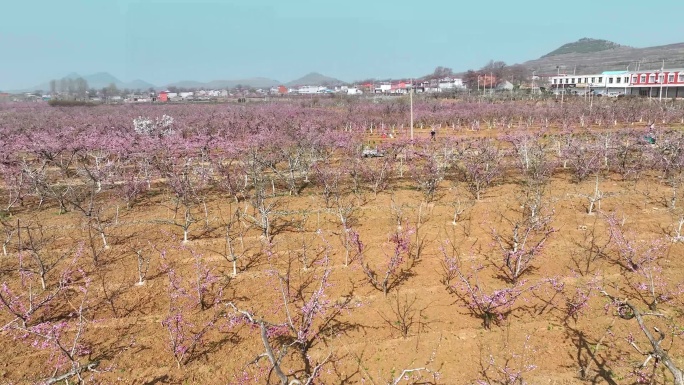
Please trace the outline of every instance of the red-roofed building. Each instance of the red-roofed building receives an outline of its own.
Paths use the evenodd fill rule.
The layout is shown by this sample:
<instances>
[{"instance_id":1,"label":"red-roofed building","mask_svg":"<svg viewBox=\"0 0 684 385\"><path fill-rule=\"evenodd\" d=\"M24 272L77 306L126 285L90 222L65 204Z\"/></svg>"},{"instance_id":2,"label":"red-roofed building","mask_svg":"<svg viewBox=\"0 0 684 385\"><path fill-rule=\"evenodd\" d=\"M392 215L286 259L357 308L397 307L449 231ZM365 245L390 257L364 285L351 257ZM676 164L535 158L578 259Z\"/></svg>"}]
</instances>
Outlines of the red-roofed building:
<instances>
[{"instance_id":1,"label":"red-roofed building","mask_svg":"<svg viewBox=\"0 0 684 385\"><path fill-rule=\"evenodd\" d=\"M371 93L374 91L375 87L373 83L368 82L368 83L361 84L359 87L362 91L367 93Z\"/></svg>"},{"instance_id":2,"label":"red-roofed building","mask_svg":"<svg viewBox=\"0 0 684 385\"><path fill-rule=\"evenodd\" d=\"M646 96L668 98L679 98L684 97L684 69L666 69L662 70L651 70L631 72L629 75L630 82L629 87L632 94Z\"/></svg>"}]
</instances>

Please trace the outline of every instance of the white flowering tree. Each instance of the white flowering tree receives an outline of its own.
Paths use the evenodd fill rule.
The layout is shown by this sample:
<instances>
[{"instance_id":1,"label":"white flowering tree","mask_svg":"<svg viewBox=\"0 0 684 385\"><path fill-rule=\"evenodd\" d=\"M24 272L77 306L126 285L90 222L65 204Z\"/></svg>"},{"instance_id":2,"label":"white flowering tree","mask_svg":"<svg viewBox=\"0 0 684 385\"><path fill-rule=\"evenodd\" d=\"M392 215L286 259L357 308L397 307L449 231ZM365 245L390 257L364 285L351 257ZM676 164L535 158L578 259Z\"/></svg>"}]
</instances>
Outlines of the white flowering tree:
<instances>
[{"instance_id":1,"label":"white flowering tree","mask_svg":"<svg viewBox=\"0 0 684 385\"><path fill-rule=\"evenodd\" d=\"M146 117L140 116L134 119L133 122L135 132L140 135L148 135L158 134L161 136L168 136L174 133L172 126L174 118L165 114L160 117L153 119Z\"/></svg>"}]
</instances>

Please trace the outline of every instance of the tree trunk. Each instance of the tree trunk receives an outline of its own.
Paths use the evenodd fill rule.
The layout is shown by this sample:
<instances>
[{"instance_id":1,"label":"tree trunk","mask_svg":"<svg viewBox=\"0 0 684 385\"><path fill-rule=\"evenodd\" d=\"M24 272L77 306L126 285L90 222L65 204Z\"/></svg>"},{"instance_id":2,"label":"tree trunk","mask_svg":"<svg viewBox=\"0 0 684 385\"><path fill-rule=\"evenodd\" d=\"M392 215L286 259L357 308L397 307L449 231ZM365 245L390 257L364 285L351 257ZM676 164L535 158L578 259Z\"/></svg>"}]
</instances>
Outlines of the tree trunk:
<instances>
[{"instance_id":1,"label":"tree trunk","mask_svg":"<svg viewBox=\"0 0 684 385\"><path fill-rule=\"evenodd\" d=\"M263 322L258 322L261 330L261 335L262 341L266 350L266 353L273 366L274 371L280 380L281 385L287 385L288 381L287 375L285 375L280 367L268 340L268 334L266 326Z\"/></svg>"}]
</instances>

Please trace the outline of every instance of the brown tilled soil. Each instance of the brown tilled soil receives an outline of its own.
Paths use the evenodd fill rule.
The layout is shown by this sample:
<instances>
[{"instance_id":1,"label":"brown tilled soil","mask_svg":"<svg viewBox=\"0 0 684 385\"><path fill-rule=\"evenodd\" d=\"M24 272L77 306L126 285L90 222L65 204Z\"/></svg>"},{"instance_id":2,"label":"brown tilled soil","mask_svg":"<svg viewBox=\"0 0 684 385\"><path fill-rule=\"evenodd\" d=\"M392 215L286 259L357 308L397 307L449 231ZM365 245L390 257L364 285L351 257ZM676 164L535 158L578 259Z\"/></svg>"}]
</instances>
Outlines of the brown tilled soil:
<instances>
[{"instance_id":1,"label":"brown tilled soil","mask_svg":"<svg viewBox=\"0 0 684 385\"><path fill-rule=\"evenodd\" d=\"M150 193L129 210L116 199L108 201L108 217L113 218L118 207L118 221L108 229L111 247L105 250L97 242L98 264L93 263L91 244L78 245L90 238L81 216L75 212L58 215L56 207L18 211L9 221L41 223L54 238L49 248L82 254L78 262L92 280L85 340L92 346L90 359L101 359L95 381L107 384L233 384L245 369L252 374L256 369L248 364L264 351L257 330L242 324L212 329L180 368L168 349L168 332L160 325L169 308L168 278L163 265L173 266L184 278L194 276L192 250L196 250L220 278L212 292L222 289L222 301L231 301L275 324L286 320L279 283L273 272L283 275L289 270L292 287L320 275L321 267L315 263L305 270L300 257L305 244L311 259L325 242L329 243L332 269L328 298L348 305L310 350L314 361L333 354L334 359L323 368L321 378L325 384L387 384L404 369L427 368L438 376L422 371L424 383L471 384L480 379L490 383L500 383L507 361L511 374L525 367L524 380L530 384L620 384L636 382L631 370L645 359L625 342L631 332L644 351L648 346L635 322L615 318L613 309L604 309L607 299L594 295L587 310L576 319L568 317L564 297L545 285L519 299L511 313L488 330L443 283L442 248L447 239L464 267L488 265L478 276L480 284L490 290L507 286L491 263L501 259L490 229L506 229L502 216L513 217L522 187L513 177L487 190L481 201L475 201L461 184L446 179L440 184L437 199L427 204L409 181L396 182L392 191L363 195L354 226L366 246L365 255L371 266L383 260L389 234L395 230L398 211L410 227L418 227L418 238L424 242L419 258L409 275L386 295L370 286L357 261L345 267L338 219L316 190L306 189L300 197L278 196L283 217L293 222L276 221L272 256L265 255L257 229L246 230L243 239L246 257L237 263L242 270L233 279L231 264L219 254L226 248L223 224L233 211L245 207L215 193L208 195L206 221L203 207L196 208L196 216L203 219L192 225L189 242L181 248L182 229L157 222L171 217L172 196L162 192ZM594 191L594 179L574 184L569 173L558 172L548 186L546 199L555 211L553 226L557 229L525 278L531 286L553 276L564 282L566 292L572 294L576 287L586 288L593 278L617 295L626 296L647 312L647 306L630 289L624 272L615 262L615 251L610 245L587 266L586 260L609 240L604 214L587 215L587 196ZM667 281L673 286L683 281L684 245L669 240L677 218L665 204L672 191L654 174L635 182L610 175L600 179L602 213L616 212L626 228L643 241L663 238L667 243L661 263ZM29 383L52 376L46 355L4 334L0 354L0 382L7 384ZM681 325L681 297L657 309L662 315L647 320L671 332L670 321ZM142 248L153 258L145 285L137 285L135 247ZM663 343L680 366L684 366L684 342L678 334L669 334ZM17 285L16 257L2 257L3 281ZM196 309L187 316L201 321L227 310L223 304L203 311ZM293 348L283 359L283 369L290 373L303 368ZM406 336L401 335L399 317L391 308L406 310L409 325ZM454 204L459 199L465 210L454 225ZM163 262L155 249L167 252ZM244 247L236 239L235 248L241 252Z\"/></svg>"}]
</instances>

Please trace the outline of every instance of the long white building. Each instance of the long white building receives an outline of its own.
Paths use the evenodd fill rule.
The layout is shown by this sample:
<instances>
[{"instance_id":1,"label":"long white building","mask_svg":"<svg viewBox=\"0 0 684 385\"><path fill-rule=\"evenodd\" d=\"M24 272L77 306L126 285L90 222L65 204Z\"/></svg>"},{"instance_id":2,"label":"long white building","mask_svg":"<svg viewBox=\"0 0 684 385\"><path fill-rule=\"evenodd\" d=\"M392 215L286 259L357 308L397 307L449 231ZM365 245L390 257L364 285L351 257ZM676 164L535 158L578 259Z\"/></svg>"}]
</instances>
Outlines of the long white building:
<instances>
[{"instance_id":1,"label":"long white building","mask_svg":"<svg viewBox=\"0 0 684 385\"><path fill-rule=\"evenodd\" d=\"M564 74L551 77L550 82L551 89L558 93L563 92L570 94L575 94L582 95L586 93L592 92L596 94L605 94L614 92L626 94L628 91L630 76L627 71L606 71L599 74L575 75L568 75Z\"/></svg>"},{"instance_id":2,"label":"long white building","mask_svg":"<svg viewBox=\"0 0 684 385\"><path fill-rule=\"evenodd\" d=\"M684 69L663 69L661 70L633 71L605 71L599 74L577 75L560 74L549 78L551 89L557 93L564 92L568 94L582 95L590 92L603 95L618 95L618 94L668 98L684 98Z\"/></svg>"}]
</instances>

